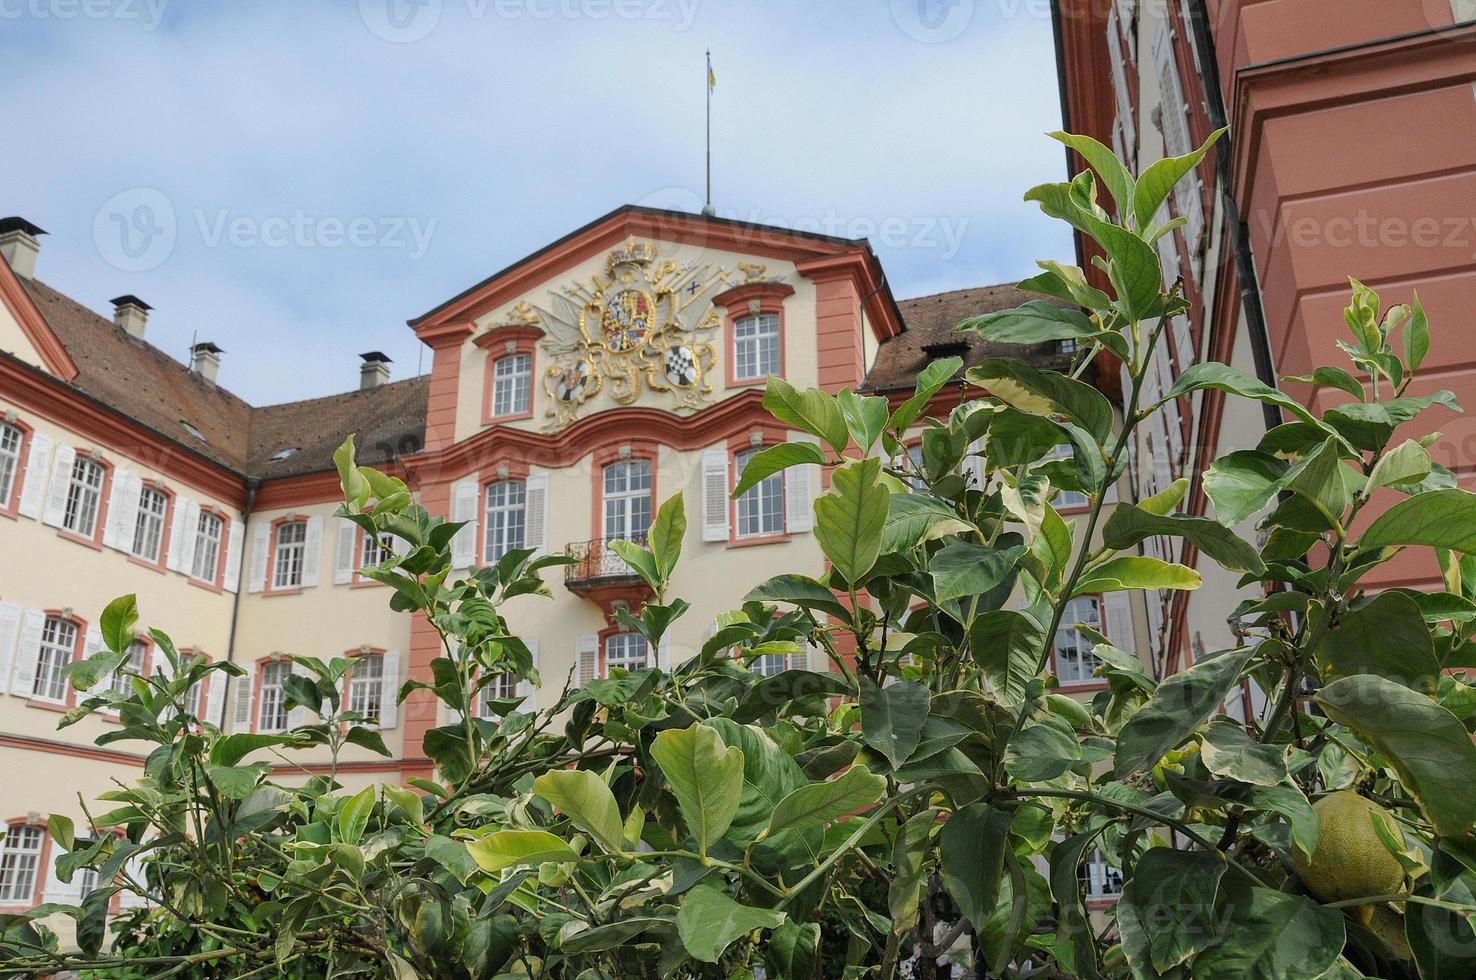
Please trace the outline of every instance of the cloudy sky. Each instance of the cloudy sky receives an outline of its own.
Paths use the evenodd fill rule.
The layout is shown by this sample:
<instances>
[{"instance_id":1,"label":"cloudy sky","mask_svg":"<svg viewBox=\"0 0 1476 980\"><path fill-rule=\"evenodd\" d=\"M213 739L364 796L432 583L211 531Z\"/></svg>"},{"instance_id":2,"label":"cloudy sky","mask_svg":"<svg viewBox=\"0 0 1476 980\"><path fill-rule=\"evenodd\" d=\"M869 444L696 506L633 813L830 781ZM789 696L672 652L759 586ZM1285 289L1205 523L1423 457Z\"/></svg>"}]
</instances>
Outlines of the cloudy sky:
<instances>
[{"instance_id":1,"label":"cloudy sky","mask_svg":"<svg viewBox=\"0 0 1476 980\"><path fill-rule=\"evenodd\" d=\"M357 384L357 352L381 348L395 359L395 377L416 373L421 347L404 323L469 285L624 202L697 210L703 183L703 50L711 47L717 82L713 126L715 204L720 215L872 239L899 298L1022 277L1039 257L1069 257L1070 238L1020 198L1027 186L1061 175L1064 155L1043 133L1060 125L1046 0L65 0L0 0L0 59L10 80L0 114L9 150L0 156L0 214L21 214L46 229L37 276L103 313L114 295L133 292L153 305L150 340L181 358L195 335L226 348L221 381L256 405L330 393Z\"/></svg>"}]
</instances>

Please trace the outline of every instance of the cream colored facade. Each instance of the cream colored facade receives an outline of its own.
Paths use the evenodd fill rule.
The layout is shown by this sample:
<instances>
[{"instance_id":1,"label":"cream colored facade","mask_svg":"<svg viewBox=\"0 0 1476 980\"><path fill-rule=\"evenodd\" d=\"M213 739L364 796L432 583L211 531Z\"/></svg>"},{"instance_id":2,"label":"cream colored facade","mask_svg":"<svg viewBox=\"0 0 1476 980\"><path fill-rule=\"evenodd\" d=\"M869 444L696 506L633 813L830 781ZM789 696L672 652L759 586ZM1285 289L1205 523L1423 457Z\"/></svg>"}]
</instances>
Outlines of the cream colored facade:
<instances>
[{"instance_id":1,"label":"cream colored facade","mask_svg":"<svg viewBox=\"0 0 1476 980\"><path fill-rule=\"evenodd\" d=\"M357 575L366 547L358 529L333 515L339 497L330 450L349 431L360 432L360 445L395 444L376 464L406 478L429 510L470 522L452 548L463 568L491 561L500 547L595 554L582 565L545 572L551 597L518 596L503 611L535 652L544 687L523 691L538 708L552 705L564 685L604 674L621 635L611 612L644 596L630 570L599 551L606 537L636 536L661 502L681 492L690 521L671 593L693 604L654 659L674 665L700 649L717 614L738 605L749 588L782 570L821 575L825 560L810 528L811 503L823 490L821 474L792 469L749 519L762 527L748 534L730 497L738 453L800 436L775 423L759 403L766 371L747 378L735 362L737 324L778 333L778 371L795 387L859 388L882 345L895 340L907 326L866 244L641 209L621 209L469 290L411 324L433 353L433 367L410 429L376 415L389 387L269 410L239 408L250 435L239 466L200 456L182 436L87 395L91 362L66 363L97 332L123 329L93 314L52 336L45 291L0 266L0 419L24 435L14 490L0 507L0 766L16 774L0 814L10 826L39 825L49 812L75 813L116 780L131 780L142 763L136 743L93 744L117 722L96 716L58 732L55 724L75 697L37 698L35 664L44 654L34 624L65 623L77 629L72 658L96 648L97 615L118 594L136 593L143 623L167 632L181 648L243 666L248 676L207 690L199 715L229 731L275 730L310 720L301 709L281 714L264 684L284 653L376 658L381 677L356 669L350 680L377 705L390 760L351 745L341 754L336 776L348 788L434 773L422 747L427 731L451 719L421 691L395 706L395 694L407 678L427 679L441 640L424 621L390 611L388 589ZM77 458L101 462L100 524L89 542L47 520L46 500L66 502ZM147 486L168 495L168 539L158 562L133 556L138 499ZM56 851L46 844L32 886L0 905L0 911L77 894L47 873ZM1133 647L1145 613L1119 596L1095 608L1118 645ZM201 513L217 515L225 528L211 581L191 575ZM303 428L341 427L319 446L302 449L271 430L270 413L300 413ZM498 362L527 356L529 401L497 401ZM573 407L554 396L577 360L601 378L598 394L587 377ZM277 771L285 781L326 770L327 750L314 750ZM631 466L650 469L642 494L606 486L612 467L629 477ZM515 486L519 502L513 534L506 507L489 509L489 495ZM124 341L115 357L160 356L145 344ZM199 373L173 364L180 385L204 385Z\"/></svg>"}]
</instances>

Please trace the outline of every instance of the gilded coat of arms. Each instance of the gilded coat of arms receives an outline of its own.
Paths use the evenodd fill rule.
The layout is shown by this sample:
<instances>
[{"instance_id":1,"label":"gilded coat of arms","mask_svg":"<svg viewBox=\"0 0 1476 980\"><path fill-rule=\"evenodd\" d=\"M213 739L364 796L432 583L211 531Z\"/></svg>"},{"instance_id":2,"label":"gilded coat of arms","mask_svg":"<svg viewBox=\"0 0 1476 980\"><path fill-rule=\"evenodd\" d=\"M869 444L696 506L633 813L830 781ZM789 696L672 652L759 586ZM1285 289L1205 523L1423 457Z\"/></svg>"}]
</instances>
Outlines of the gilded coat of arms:
<instances>
[{"instance_id":1,"label":"gilded coat of arms","mask_svg":"<svg viewBox=\"0 0 1476 980\"><path fill-rule=\"evenodd\" d=\"M549 308L534 307L547 332L542 342L549 364L542 382L550 398L545 431L560 430L580 417L582 407L604 392L618 405L632 405L645 389L670 394L673 410L695 410L710 399L714 387L705 378L716 360L710 337L722 324L710 298L733 280L733 272L695 262L658 261L654 247L631 238L608 255L605 272L551 293Z\"/></svg>"}]
</instances>

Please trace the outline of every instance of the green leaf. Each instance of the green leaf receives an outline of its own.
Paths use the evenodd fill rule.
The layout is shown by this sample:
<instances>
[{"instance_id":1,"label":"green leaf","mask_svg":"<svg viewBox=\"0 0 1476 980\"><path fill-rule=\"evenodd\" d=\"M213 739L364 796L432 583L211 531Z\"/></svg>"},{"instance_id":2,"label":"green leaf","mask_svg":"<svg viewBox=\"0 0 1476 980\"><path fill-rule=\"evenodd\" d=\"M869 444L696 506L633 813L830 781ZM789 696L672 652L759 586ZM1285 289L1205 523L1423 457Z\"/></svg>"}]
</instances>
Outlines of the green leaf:
<instances>
[{"instance_id":1,"label":"green leaf","mask_svg":"<svg viewBox=\"0 0 1476 980\"><path fill-rule=\"evenodd\" d=\"M1324 680L1362 674L1373 674L1395 681L1420 693L1430 695L1435 693L1440 670L1432 636L1419 605L1407 595L1392 591L1379 594L1356 608L1348 610L1328 632L1315 652Z\"/></svg>"},{"instance_id":2,"label":"green leaf","mask_svg":"<svg viewBox=\"0 0 1476 980\"><path fill-rule=\"evenodd\" d=\"M786 921L785 913L742 906L711 885L701 884L687 892L683 898L676 918L678 935L689 954L701 962L716 963L730 944L741 936L760 929L775 929Z\"/></svg>"},{"instance_id":3,"label":"green leaf","mask_svg":"<svg viewBox=\"0 0 1476 980\"><path fill-rule=\"evenodd\" d=\"M1285 818L1291 829L1293 843L1308 855L1315 852L1319 838L1320 818L1300 788L1294 785L1280 785L1272 787L1254 787L1250 790L1249 797L1252 806L1271 811Z\"/></svg>"},{"instance_id":4,"label":"green leaf","mask_svg":"<svg viewBox=\"0 0 1476 980\"><path fill-rule=\"evenodd\" d=\"M1047 134L1052 138L1075 150L1098 175L1112 196L1120 223L1127 226L1134 209L1136 180L1111 149L1089 136L1069 134L1061 131L1054 131Z\"/></svg>"},{"instance_id":5,"label":"green leaf","mask_svg":"<svg viewBox=\"0 0 1476 980\"><path fill-rule=\"evenodd\" d=\"M1361 450L1378 451L1385 446L1398 426L1412 420L1429 407L1439 404L1459 414L1462 410L1453 393L1447 390L1441 390L1430 396L1413 397L1407 396L1374 403L1351 403L1330 408L1325 414L1326 422L1350 443Z\"/></svg>"},{"instance_id":6,"label":"green leaf","mask_svg":"<svg viewBox=\"0 0 1476 980\"><path fill-rule=\"evenodd\" d=\"M403 813L411 824L418 826L424 822L423 798L417 793L410 789L395 784L385 783L382 787L385 798Z\"/></svg>"},{"instance_id":7,"label":"green leaf","mask_svg":"<svg viewBox=\"0 0 1476 980\"><path fill-rule=\"evenodd\" d=\"M1419 494L1394 504L1372 523L1359 541L1359 547L1369 550L1398 545L1423 545L1468 553L1476 553L1476 494L1460 489L1448 489Z\"/></svg>"},{"instance_id":8,"label":"green leaf","mask_svg":"<svg viewBox=\"0 0 1476 980\"><path fill-rule=\"evenodd\" d=\"M61 845L62 850L70 852L75 849L74 823L71 818L58 814L50 814L47 821L46 829L54 841Z\"/></svg>"},{"instance_id":9,"label":"green leaf","mask_svg":"<svg viewBox=\"0 0 1476 980\"><path fill-rule=\"evenodd\" d=\"M1184 156L1163 158L1150 165L1142 174L1135 185L1132 209L1140 229L1147 228L1174 186L1200 164L1210 148L1227 132L1227 128L1222 128L1212 133L1199 148Z\"/></svg>"},{"instance_id":10,"label":"green leaf","mask_svg":"<svg viewBox=\"0 0 1476 980\"><path fill-rule=\"evenodd\" d=\"M207 763L205 769L208 780L221 795L227 799L236 800L244 799L252 793L268 769L266 763L257 763L247 766L225 766Z\"/></svg>"},{"instance_id":11,"label":"green leaf","mask_svg":"<svg viewBox=\"0 0 1476 980\"><path fill-rule=\"evenodd\" d=\"M224 766L235 766L248 754L261 748L279 745L292 744L296 739L290 735L273 735L250 733L238 733L221 738L212 745L210 759L213 763Z\"/></svg>"},{"instance_id":12,"label":"green leaf","mask_svg":"<svg viewBox=\"0 0 1476 980\"><path fill-rule=\"evenodd\" d=\"M1155 315L1162 307L1162 275L1156 252L1142 238L1127 229L1116 226L1081 206L1074 194L1072 183L1051 183L1033 188L1026 193L1025 200L1037 202L1045 214L1065 220L1100 244L1110 263L1108 271L1123 314L1129 319L1140 320ZM1090 174L1080 174L1076 180L1090 179Z\"/></svg>"},{"instance_id":13,"label":"green leaf","mask_svg":"<svg viewBox=\"0 0 1476 980\"><path fill-rule=\"evenodd\" d=\"M377 787L372 785L365 788L344 802L338 814L337 823L340 841L357 845L362 838L377 799Z\"/></svg>"},{"instance_id":14,"label":"green leaf","mask_svg":"<svg viewBox=\"0 0 1476 980\"><path fill-rule=\"evenodd\" d=\"M1469 916L1448 908L1411 902L1404 905L1405 934L1421 978L1425 980L1473 980L1476 976L1476 934ZM1476 904L1469 875L1455 875L1448 866L1455 861L1443 852L1436 852L1433 862L1433 874L1423 877L1416 885L1414 894L1470 908Z\"/></svg>"},{"instance_id":15,"label":"green leaf","mask_svg":"<svg viewBox=\"0 0 1476 980\"><path fill-rule=\"evenodd\" d=\"M683 495L679 493L665 500L659 509L650 529L648 540L663 582L669 579L679 559L687 526Z\"/></svg>"},{"instance_id":16,"label":"green leaf","mask_svg":"<svg viewBox=\"0 0 1476 980\"><path fill-rule=\"evenodd\" d=\"M1260 574L1265 571L1265 566L1254 546L1220 523L1206 518L1177 515L1160 516L1127 502L1122 502L1115 507L1103 530L1103 543L1114 550L1125 550L1152 536L1161 535L1180 537L1191 543L1222 566L1230 570Z\"/></svg>"},{"instance_id":17,"label":"green leaf","mask_svg":"<svg viewBox=\"0 0 1476 980\"><path fill-rule=\"evenodd\" d=\"M620 854L624 852L622 819L613 794L599 775L588 770L552 770L541 775L533 781L533 792L562 810L576 826L587 832L609 853Z\"/></svg>"},{"instance_id":18,"label":"green leaf","mask_svg":"<svg viewBox=\"0 0 1476 980\"><path fill-rule=\"evenodd\" d=\"M849 440L849 431L839 406L834 397L819 389L813 388L800 392L782 378L770 376L761 405L780 421L818 437L830 445L837 454L844 454Z\"/></svg>"},{"instance_id":19,"label":"green leaf","mask_svg":"<svg viewBox=\"0 0 1476 980\"><path fill-rule=\"evenodd\" d=\"M652 917L633 917L613 921L574 932L559 942L559 949L566 954L573 955L604 951L620 947L648 930L661 929L670 925L670 920Z\"/></svg>"},{"instance_id":20,"label":"green leaf","mask_svg":"<svg viewBox=\"0 0 1476 980\"><path fill-rule=\"evenodd\" d=\"M825 461L824 451L816 444L805 441L784 442L764 449L755 454L747 461L731 496L734 500L769 476L795 465L823 465Z\"/></svg>"},{"instance_id":21,"label":"green leaf","mask_svg":"<svg viewBox=\"0 0 1476 980\"><path fill-rule=\"evenodd\" d=\"M91 889L81 900L81 912L76 921L76 939L79 949L85 957L96 957L101 949L106 933L106 923L111 899L120 890L110 885Z\"/></svg>"},{"instance_id":22,"label":"green leaf","mask_svg":"<svg viewBox=\"0 0 1476 980\"><path fill-rule=\"evenodd\" d=\"M944 826L940 836L940 865L945 884L963 916L979 930L996 905L1003 873L1004 853L1008 846L1008 833L1013 817L1012 812L982 803L973 803L954 813Z\"/></svg>"},{"instance_id":23,"label":"green leaf","mask_svg":"<svg viewBox=\"0 0 1476 980\"><path fill-rule=\"evenodd\" d=\"M819 961L820 927L818 923L796 923L792 919L786 921L772 932L764 950L768 962L773 969L777 980L814 980Z\"/></svg>"},{"instance_id":24,"label":"green leaf","mask_svg":"<svg viewBox=\"0 0 1476 980\"><path fill-rule=\"evenodd\" d=\"M1148 557L1120 557L1108 561L1085 572L1072 593L1073 597L1086 594L1145 589L1195 590L1201 585L1201 578L1198 572L1184 566Z\"/></svg>"},{"instance_id":25,"label":"green leaf","mask_svg":"<svg viewBox=\"0 0 1476 980\"><path fill-rule=\"evenodd\" d=\"M1002 549L992 549L955 537L932 555L927 567L935 588L935 601L942 603L954 599L981 595L988 592L1007 580L1027 548L1021 544Z\"/></svg>"},{"instance_id":26,"label":"green leaf","mask_svg":"<svg viewBox=\"0 0 1476 980\"><path fill-rule=\"evenodd\" d=\"M1015 610L994 610L979 614L969 627L969 646L973 657L1003 702L1017 705L1023 701L1029 682L1035 678L1045 641L1044 630L1032 617Z\"/></svg>"},{"instance_id":27,"label":"green leaf","mask_svg":"<svg viewBox=\"0 0 1476 980\"><path fill-rule=\"evenodd\" d=\"M1223 925L1217 943L1194 958L1193 977L1203 979L1233 977L1239 980L1287 980L1294 977L1316 978L1322 976L1337 960L1345 945L1343 916L1340 910L1325 908L1308 897L1243 884L1239 879L1226 879L1224 890L1230 894L1229 906L1222 914Z\"/></svg>"},{"instance_id":28,"label":"green leaf","mask_svg":"<svg viewBox=\"0 0 1476 980\"><path fill-rule=\"evenodd\" d=\"M1100 446L1111 438L1114 411L1105 396L1094 387L1056 372L1040 370L1023 361L1012 358L989 358L969 370L968 375L970 381L987 389L989 393L1019 411L1042 417L1061 415L1077 423L1091 435Z\"/></svg>"},{"instance_id":29,"label":"green leaf","mask_svg":"<svg viewBox=\"0 0 1476 980\"><path fill-rule=\"evenodd\" d=\"M784 797L775 808L769 823L767 836L772 836L787 830L820 826L857 812L876 802L886 790L887 783L883 777L873 774L864 766L857 764L835 779L802 786Z\"/></svg>"},{"instance_id":30,"label":"green leaf","mask_svg":"<svg viewBox=\"0 0 1476 980\"><path fill-rule=\"evenodd\" d=\"M837 599L832 591L815 579L795 574L786 574L769 579L752 589L745 597L745 601L781 602L795 605L805 609L827 613L848 624L852 618L849 609Z\"/></svg>"},{"instance_id":31,"label":"green leaf","mask_svg":"<svg viewBox=\"0 0 1476 980\"><path fill-rule=\"evenodd\" d=\"M579 854L563 840L551 833L539 830L503 830L490 833L466 844L466 848L478 865L485 871L496 875L507 868L554 862L572 862L578 860Z\"/></svg>"},{"instance_id":32,"label":"green leaf","mask_svg":"<svg viewBox=\"0 0 1476 980\"><path fill-rule=\"evenodd\" d=\"M953 534L963 534L973 530L972 526L960 518L951 506L931 496L914 493L895 493L890 495L888 512L883 531L881 550L884 554L905 553L925 542Z\"/></svg>"},{"instance_id":33,"label":"green leaf","mask_svg":"<svg viewBox=\"0 0 1476 980\"><path fill-rule=\"evenodd\" d=\"M1060 263L1053 260L1038 260L1036 264L1046 271L1038 275L1021 281L1016 285L1019 290L1052 296L1089 309L1108 310L1111 306L1111 297L1087 283L1084 271L1079 267Z\"/></svg>"},{"instance_id":34,"label":"green leaf","mask_svg":"<svg viewBox=\"0 0 1476 980\"><path fill-rule=\"evenodd\" d=\"M931 361L918 374L914 393L893 412L887 424L890 430L903 432L912 425L925 409L933 397L963 367L963 360L957 357L948 357Z\"/></svg>"},{"instance_id":35,"label":"green leaf","mask_svg":"<svg viewBox=\"0 0 1476 980\"><path fill-rule=\"evenodd\" d=\"M1420 483L1430 475L1433 465L1428 450L1415 440L1407 440L1380 457L1369 475L1365 495L1380 487Z\"/></svg>"},{"instance_id":36,"label":"green leaf","mask_svg":"<svg viewBox=\"0 0 1476 980\"><path fill-rule=\"evenodd\" d=\"M116 652L127 652L134 641L134 628L138 620L137 600L135 595L129 594L112 600L104 609L99 620L99 625L103 639L109 650Z\"/></svg>"},{"instance_id":37,"label":"green leaf","mask_svg":"<svg viewBox=\"0 0 1476 980\"><path fill-rule=\"evenodd\" d=\"M1447 709L1395 682L1372 675L1358 675L1334 681L1315 696L1315 700L1330 718L1354 731L1390 761L1402 783L1440 835L1454 837L1468 832L1476 821L1476 795L1469 791L1476 782L1476 748L1461 722Z\"/></svg>"},{"instance_id":38,"label":"green leaf","mask_svg":"<svg viewBox=\"0 0 1476 980\"><path fill-rule=\"evenodd\" d=\"M349 729L345 737L347 743L359 746L387 758L393 756L391 752L378 731L363 725L356 725Z\"/></svg>"},{"instance_id":39,"label":"green leaf","mask_svg":"<svg viewBox=\"0 0 1476 980\"><path fill-rule=\"evenodd\" d=\"M660 591L664 585L664 579L655 556L650 550L633 541L618 539L607 541L608 547L646 582L654 591Z\"/></svg>"},{"instance_id":40,"label":"green leaf","mask_svg":"<svg viewBox=\"0 0 1476 980\"><path fill-rule=\"evenodd\" d=\"M1288 468L1288 463L1269 454L1252 450L1241 450L1217 458L1205 472L1203 482L1205 493L1215 505L1216 517L1221 524L1228 526L1238 525L1266 506L1276 495Z\"/></svg>"},{"instance_id":41,"label":"green leaf","mask_svg":"<svg viewBox=\"0 0 1476 980\"><path fill-rule=\"evenodd\" d=\"M783 870L801 864L812 864L817 860L822 839L820 831L803 831L783 833L748 847L767 827L774 808L781 799L808 781L797 762L761 729L755 726L738 724L727 718L710 718L703 723L721 735L724 743L742 750L744 764L742 794L726 840L748 849L758 868Z\"/></svg>"},{"instance_id":42,"label":"green leaf","mask_svg":"<svg viewBox=\"0 0 1476 980\"><path fill-rule=\"evenodd\" d=\"M1087 340L1098 334L1101 330L1090 318L1078 310L1067 308L1045 300L1032 300L1016 308L988 313L961 321L955 330L976 332L987 341L1001 343L1034 344L1066 339Z\"/></svg>"},{"instance_id":43,"label":"green leaf","mask_svg":"<svg viewBox=\"0 0 1476 980\"><path fill-rule=\"evenodd\" d=\"M749 688L730 715L731 719L740 724L748 724L782 709L797 699L850 694L851 688L839 674L798 669L790 669L763 678Z\"/></svg>"},{"instance_id":44,"label":"green leaf","mask_svg":"<svg viewBox=\"0 0 1476 980\"><path fill-rule=\"evenodd\" d=\"M1220 706L1229 690L1239 679L1253 652L1253 648L1240 648L1203 660L1165 679L1144 706L1127 721L1120 734L1116 753L1115 771L1119 779L1155 766L1165 753L1183 743Z\"/></svg>"},{"instance_id":45,"label":"green leaf","mask_svg":"<svg viewBox=\"0 0 1476 980\"><path fill-rule=\"evenodd\" d=\"M886 757L895 769L910 757L919 744L929 708L930 696L928 689L919 683L899 680L882 688L864 676L859 679L862 734L863 741Z\"/></svg>"},{"instance_id":46,"label":"green leaf","mask_svg":"<svg viewBox=\"0 0 1476 980\"><path fill-rule=\"evenodd\" d=\"M1079 870L1087 850L1093 846L1102 828L1098 827L1055 844L1050 857L1050 885L1061 912L1060 923L1064 937L1072 941L1075 958L1075 974L1086 980L1097 980L1101 975L1098 964L1095 935L1083 898Z\"/></svg>"},{"instance_id":47,"label":"green leaf","mask_svg":"<svg viewBox=\"0 0 1476 980\"><path fill-rule=\"evenodd\" d=\"M847 463L833 470L831 489L815 501L815 536L836 572L850 584L858 584L873 567L880 552L882 534L889 507L889 492L880 481L881 463L875 456Z\"/></svg>"},{"instance_id":48,"label":"green leaf","mask_svg":"<svg viewBox=\"0 0 1476 980\"><path fill-rule=\"evenodd\" d=\"M339 473L343 495L351 513L357 513L368 501L371 491L367 482L355 464L355 454L354 435L351 433L334 453L333 458Z\"/></svg>"},{"instance_id":49,"label":"green leaf","mask_svg":"<svg viewBox=\"0 0 1476 980\"><path fill-rule=\"evenodd\" d=\"M1352 395L1361 401L1366 400L1367 394L1361 382L1344 369L1333 366L1318 366L1310 375L1296 376L1289 376L1283 379L1288 382L1304 383L1324 387L1336 388Z\"/></svg>"},{"instance_id":50,"label":"green leaf","mask_svg":"<svg viewBox=\"0 0 1476 980\"><path fill-rule=\"evenodd\" d=\"M1216 898L1227 863L1218 853L1154 847L1145 852L1138 860L1117 906L1117 919L1122 936L1124 950L1136 976L1158 976L1178 967L1212 942L1219 928L1215 913Z\"/></svg>"},{"instance_id":51,"label":"green leaf","mask_svg":"<svg viewBox=\"0 0 1476 980\"><path fill-rule=\"evenodd\" d=\"M1281 486L1311 504L1326 522L1326 528L1340 527L1349 503L1349 498L1336 441L1330 438L1288 471ZM1303 527L1302 530L1322 530L1316 527ZM1276 514L1283 513L1280 507Z\"/></svg>"},{"instance_id":52,"label":"green leaf","mask_svg":"<svg viewBox=\"0 0 1476 980\"><path fill-rule=\"evenodd\" d=\"M1201 757L1207 769L1214 774L1250 784L1269 787L1281 784L1288 776L1285 748L1271 744L1262 744L1253 740L1242 725L1222 716L1211 721L1201 747Z\"/></svg>"},{"instance_id":53,"label":"green leaf","mask_svg":"<svg viewBox=\"0 0 1476 980\"><path fill-rule=\"evenodd\" d=\"M1189 487L1189 479L1180 477L1163 490L1138 502L1136 506L1140 509L1152 515L1161 517L1169 515L1181 502L1186 494Z\"/></svg>"},{"instance_id":54,"label":"green leaf","mask_svg":"<svg viewBox=\"0 0 1476 980\"><path fill-rule=\"evenodd\" d=\"M858 396L848 389L842 389L838 395L838 402L852 439L863 455L868 453L886 428L889 412L889 401L883 396ZM823 454L818 462L824 463Z\"/></svg>"},{"instance_id":55,"label":"green leaf","mask_svg":"<svg viewBox=\"0 0 1476 980\"><path fill-rule=\"evenodd\" d=\"M1330 435L1336 434L1305 408L1302 404L1280 390L1270 387L1253 377L1220 362L1201 362L1191 366L1182 373L1165 395L1154 407L1176 399L1195 390L1211 388L1277 406Z\"/></svg>"},{"instance_id":56,"label":"green leaf","mask_svg":"<svg viewBox=\"0 0 1476 980\"><path fill-rule=\"evenodd\" d=\"M669 729L658 734L651 745L650 754L660 767L677 799L690 832L697 839L699 854L706 856L709 847L725 835L736 814L743 787L744 759L742 750L726 745L714 729L695 723L686 729Z\"/></svg>"},{"instance_id":57,"label":"green leaf","mask_svg":"<svg viewBox=\"0 0 1476 980\"><path fill-rule=\"evenodd\" d=\"M1413 297L1411 319L1406 323L1403 336L1406 363L1411 372L1416 371L1424 361L1430 346L1428 320L1416 291Z\"/></svg>"},{"instance_id":58,"label":"green leaf","mask_svg":"<svg viewBox=\"0 0 1476 980\"><path fill-rule=\"evenodd\" d=\"M919 917L922 886L931 869L925 859L932 830L937 825L940 811L935 808L928 808L910 817L897 835L893 847L893 863L888 894L888 907L892 922L892 931L904 935L915 926Z\"/></svg>"}]
</instances>

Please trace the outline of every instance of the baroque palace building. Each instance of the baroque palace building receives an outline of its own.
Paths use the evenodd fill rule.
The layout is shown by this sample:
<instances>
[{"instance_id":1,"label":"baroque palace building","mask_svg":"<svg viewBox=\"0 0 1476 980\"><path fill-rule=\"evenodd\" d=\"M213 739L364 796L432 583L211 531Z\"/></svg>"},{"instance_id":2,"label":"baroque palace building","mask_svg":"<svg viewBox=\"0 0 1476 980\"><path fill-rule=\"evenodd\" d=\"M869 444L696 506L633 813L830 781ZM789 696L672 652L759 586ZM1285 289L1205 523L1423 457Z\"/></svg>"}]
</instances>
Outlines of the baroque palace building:
<instances>
[{"instance_id":1,"label":"baroque palace building","mask_svg":"<svg viewBox=\"0 0 1476 980\"><path fill-rule=\"evenodd\" d=\"M193 655L236 661L248 674L198 692L198 715L230 731L280 731L304 720L284 702L285 653L355 657L346 692L350 707L377 717L391 760L349 745L337 770L347 788L433 774L423 749L426 732L448 720L426 690L394 703L405 679L427 680L440 640L426 621L390 611L386 589L355 574L388 546L333 516L340 492L331 452L352 432L362 461L405 477L428 510L470 522L453 544L457 564L468 569L519 546L572 554L578 563L545 572L553 597L518 596L503 611L535 653L545 688L515 692L546 708L569 677L577 685L615 668L677 663L701 646L717 613L736 606L750 587L781 570L821 574L825 561L812 533L811 503L827 477L800 467L767 479L735 502L728 496L749 453L800 436L774 421L759 403L770 374L801 387L864 388L902 401L929 360L958 354L975 364L987 346L952 329L964 317L1020 304L1026 297L1007 284L896 301L868 243L641 207L622 207L492 276L409 323L433 354L430 375L392 382L383 354L363 354L357 391L283 405L253 408L218 384L222 348L199 343L185 366L147 342L148 303L120 295L108 320L35 278L41 228L14 217L0 227L0 447L0 768L12 774L0 814L10 831L0 844L0 912L76 897L86 882L61 883L50 871L56 856L43 830L47 813L72 813L145 762L127 742L95 746L118 722L97 715L58 732L56 723L77 697L62 680L63 665L100 648L97 615L118 594L137 593L143 623L161 629ZM673 591L693 603L668 645L654 651L615 624L611 611L644 598L637 580L605 546L610 538L642 538L660 501L685 493L690 525ZM1127 650L1146 632L1145 612L1123 594L1077 599L1066 621L1096 623ZM1098 690L1086 639L1072 628L1057 635L1057 672L1068 690ZM1070 353L1051 345L1008 352L1043 364L1064 365ZM133 661L140 670L156 669L149 639L140 634ZM941 392L931 410L946 413L965 393L959 384ZM311 755L280 778L327 769ZM1081 497L1056 501L1066 515L1086 504ZM1103 898L1112 891L1107 870L1097 868ZM779 671L784 662L757 662L754 670Z\"/></svg>"},{"instance_id":2,"label":"baroque palace building","mask_svg":"<svg viewBox=\"0 0 1476 980\"><path fill-rule=\"evenodd\" d=\"M1166 279L1182 276L1193 309L1174 324L1152 381L1160 392L1196 360L1224 361L1271 384L1283 376L1308 374L1316 364L1346 364L1335 343L1347 336L1342 314L1352 275L1380 292L1386 306L1410 302L1416 290L1428 314L1436 341L1409 395L1450 388L1468 409L1476 405L1476 366L1469 338L1476 292L1476 47L1476 4L1459 0L1052 0L1064 127L1112 146L1139 174L1162 156L1186 154L1224 125L1231 133L1170 196L1164 209L1188 223L1156 243ZM1140 434L1132 461L1132 493L1141 499L1183 476L1192 480L1185 510L1204 514L1209 507L1198 476L1216 457L1255 446L1280 413L1209 391L1190 396ZM1159 674L1182 668L1204 653L1237 645L1225 617L1248 593L1181 539L1149 539L1144 552L1198 567L1205 584L1196 592L1165 593L1149 603L1146 654ZM1403 436L1423 436L1439 423L1444 435L1430 453L1470 489L1476 467L1470 414L1411 424ZM1442 588L1438 567L1408 554L1383 567L1363 583L1370 587ZM1290 382L1285 389L1317 410L1346 399L1338 391ZM1233 713L1260 709L1260 693L1247 688L1226 707ZM1094 277L1089 243L1078 236L1079 263ZM1385 489L1360 520L1398 498ZM1074 175L1085 162L1068 152L1068 169ZM1255 517L1239 530L1255 541Z\"/></svg>"}]
</instances>

